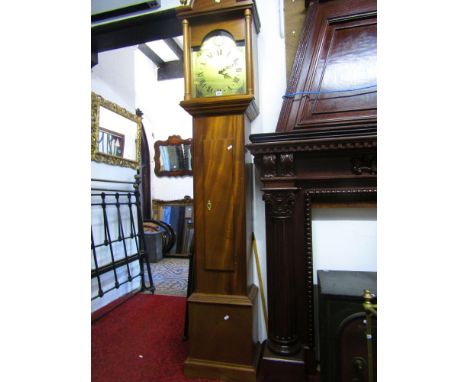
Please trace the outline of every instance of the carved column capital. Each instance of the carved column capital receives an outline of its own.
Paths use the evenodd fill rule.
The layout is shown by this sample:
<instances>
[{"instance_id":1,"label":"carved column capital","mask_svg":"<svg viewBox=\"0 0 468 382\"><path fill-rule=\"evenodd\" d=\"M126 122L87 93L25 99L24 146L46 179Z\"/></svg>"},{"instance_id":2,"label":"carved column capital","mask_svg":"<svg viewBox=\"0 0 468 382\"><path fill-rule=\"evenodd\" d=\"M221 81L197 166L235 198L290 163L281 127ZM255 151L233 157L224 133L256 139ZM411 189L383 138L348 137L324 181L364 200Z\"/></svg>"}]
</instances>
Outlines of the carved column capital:
<instances>
[{"instance_id":1,"label":"carved column capital","mask_svg":"<svg viewBox=\"0 0 468 382\"><path fill-rule=\"evenodd\" d=\"M268 207L272 217L276 219L284 219L289 218L292 216L296 200L296 190L280 191L275 191L265 190L263 198L265 202Z\"/></svg>"}]
</instances>

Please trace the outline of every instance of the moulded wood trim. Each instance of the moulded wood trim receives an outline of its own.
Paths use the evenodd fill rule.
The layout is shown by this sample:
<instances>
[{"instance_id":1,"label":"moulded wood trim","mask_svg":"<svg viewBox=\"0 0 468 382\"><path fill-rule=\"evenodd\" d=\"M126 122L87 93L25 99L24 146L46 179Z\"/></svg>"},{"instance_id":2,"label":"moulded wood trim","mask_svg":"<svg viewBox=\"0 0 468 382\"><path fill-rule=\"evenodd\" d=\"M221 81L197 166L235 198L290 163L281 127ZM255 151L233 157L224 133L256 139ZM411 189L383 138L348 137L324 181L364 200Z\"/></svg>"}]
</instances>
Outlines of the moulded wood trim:
<instances>
[{"instance_id":1,"label":"moulded wood trim","mask_svg":"<svg viewBox=\"0 0 468 382\"><path fill-rule=\"evenodd\" d=\"M256 296L258 292L256 285L252 284L249 289L247 296L243 295L226 295L216 294L200 293L194 292L187 300L192 303L196 303L228 305L238 305L251 307Z\"/></svg>"},{"instance_id":2,"label":"moulded wood trim","mask_svg":"<svg viewBox=\"0 0 468 382\"><path fill-rule=\"evenodd\" d=\"M246 145L246 148L253 154L259 154L285 152L315 151L334 150L343 150L354 149L373 148L377 147L377 135L368 135L370 136L350 137L342 137L299 140L283 141L275 142L275 141L251 144Z\"/></svg>"},{"instance_id":3,"label":"moulded wood trim","mask_svg":"<svg viewBox=\"0 0 468 382\"><path fill-rule=\"evenodd\" d=\"M246 113L246 114L250 121L251 121L257 117L259 112L256 103L254 95L239 95L237 96L228 96L214 97L198 98L181 101L180 106L193 116L239 114Z\"/></svg>"},{"instance_id":4,"label":"moulded wood trim","mask_svg":"<svg viewBox=\"0 0 468 382\"><path fill-rule=\"evenodd\" d=\"M217 4L210 0L209 1L203 0L195 0L192 6L186 6L177 8L177 17L180 19L195 19L212 18L218 15L222 15L228 13L240 13L247 9L253 9L253 19L257 34L260 32L261 25L256 4L254 0L225 0L221 3Z\"/></svg>"}]
</instances>

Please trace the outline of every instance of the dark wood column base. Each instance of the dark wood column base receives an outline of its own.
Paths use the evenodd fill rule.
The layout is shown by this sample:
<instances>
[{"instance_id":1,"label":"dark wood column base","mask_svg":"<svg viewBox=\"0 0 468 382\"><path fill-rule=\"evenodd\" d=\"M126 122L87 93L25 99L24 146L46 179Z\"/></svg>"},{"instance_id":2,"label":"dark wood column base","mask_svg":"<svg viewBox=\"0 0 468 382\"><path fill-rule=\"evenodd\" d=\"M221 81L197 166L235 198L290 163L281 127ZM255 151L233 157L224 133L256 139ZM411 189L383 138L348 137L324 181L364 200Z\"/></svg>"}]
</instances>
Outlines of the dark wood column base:
<instances>
[{"instance_id":1,"label":"dark wood column base","mask_svg":"<svg viewBox=\"0 0 468 382\"><path fill-rule=\"evenodd\" d=\"M263 344L263 354L260 361L259 370L258 382L296 382L300 381L302 382L307 380L303 350L300 350L297 354L290 356L283 356L273 353L268 347L266 341Z\"/></svg>"}]
</instances>

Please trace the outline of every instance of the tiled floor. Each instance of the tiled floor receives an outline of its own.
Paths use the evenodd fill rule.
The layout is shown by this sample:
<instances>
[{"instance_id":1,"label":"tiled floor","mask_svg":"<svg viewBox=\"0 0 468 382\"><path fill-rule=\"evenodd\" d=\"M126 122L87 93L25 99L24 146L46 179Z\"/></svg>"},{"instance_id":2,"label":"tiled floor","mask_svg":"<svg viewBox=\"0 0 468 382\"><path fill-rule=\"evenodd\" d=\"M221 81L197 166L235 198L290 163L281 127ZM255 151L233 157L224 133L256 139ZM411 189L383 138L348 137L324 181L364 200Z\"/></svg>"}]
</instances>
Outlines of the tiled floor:
<instances>
[{"instance_id":1,"label":"tiled floor","mask_svg":"<svg viewBox=\"0 0 468 382\"><path fill-rule=\"evenodd\" d=\"M151 263L151 269L154 283L156 288L155 293L156 294L178 296L186 296L188 277L189 260L185 258L165 258L156 263Z\"/></svg>"}]
</instances>

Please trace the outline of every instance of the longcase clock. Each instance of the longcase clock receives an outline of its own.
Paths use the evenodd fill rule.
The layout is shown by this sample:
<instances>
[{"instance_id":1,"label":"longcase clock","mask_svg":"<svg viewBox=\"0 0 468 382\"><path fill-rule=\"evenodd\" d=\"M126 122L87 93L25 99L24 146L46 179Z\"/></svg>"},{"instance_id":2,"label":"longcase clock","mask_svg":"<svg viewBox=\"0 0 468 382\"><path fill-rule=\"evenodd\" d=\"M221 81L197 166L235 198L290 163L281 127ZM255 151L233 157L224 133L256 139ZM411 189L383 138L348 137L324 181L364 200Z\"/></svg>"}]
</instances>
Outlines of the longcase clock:
<instances>
[{"instance_id":1,"label":"longcase clock","mask_svg":"<svg viewBox=\"0 0 468 382\"><path fill-rule=\"evenodd\" d=\"M257 289L255 285L247 286L247 258L249 254L252 228L251 207L251 156L247 153L244 144L250 133L250 123L258 114L255 79L256 52L256 38L260 25L254 0L194 0L187 6L178 8L178 16L183 25L184 45L184 70L185 92L181 106L193 116L193 174L194 178L195 272L195 289L189 300L189 354L184 366L184 373L190 377L205 377L233 381L256 381L256 345L253 339L254 311Z\"/></svg>"}]
</instances>

